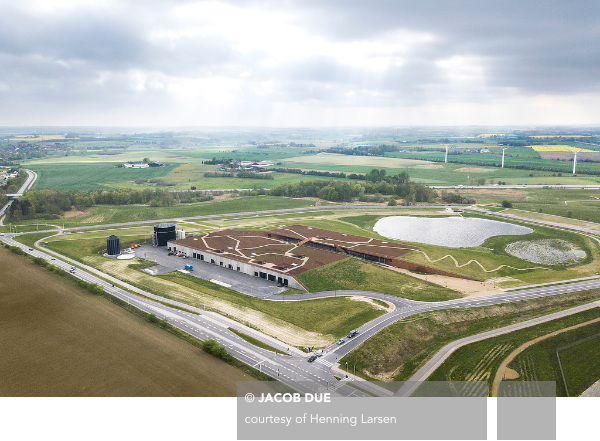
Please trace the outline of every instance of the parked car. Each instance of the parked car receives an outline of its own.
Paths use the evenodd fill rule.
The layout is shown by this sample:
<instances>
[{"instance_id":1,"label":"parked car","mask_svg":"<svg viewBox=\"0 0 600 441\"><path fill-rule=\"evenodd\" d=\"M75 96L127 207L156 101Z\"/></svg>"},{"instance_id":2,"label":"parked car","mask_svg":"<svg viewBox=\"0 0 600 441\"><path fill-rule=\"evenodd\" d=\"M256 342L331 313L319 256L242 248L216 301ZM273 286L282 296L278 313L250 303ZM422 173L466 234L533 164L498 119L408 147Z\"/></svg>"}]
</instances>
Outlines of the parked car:
<instances>
[{"instance_id":1,"label":"parked car","mask_svg":"<svg viewBox=\"0 0 600 441\"><path fill-rule=\"evenodd\" d=\"M169 251L168 256L172 256L176 254L174 252L170 252Z\"/></svg>"},{"instance_id":2,"label":"parked car","mask_svg":"<svg viewBox=\"0 0 600 441\"><path fill-rule=\"evenodd\" d=\"M310 363L315 361L317 358L317 356L315 355L313 355L309 357L307 361Z\"/></svg>"},{"instance_id":3,"label":"parked car","mask_svg":"<svg viewBox=\"0 0 600 441\"><path fill-rule=\"evenodd\" d=\"M358 331L357 330L353 330L348 333L347 338L352 338L358 334Z\"/></svg>"},{"instance_id":4,"label":"parked car","mask_svg":"<svg viewBox=\"0 0 600 441\"><path fill-rule=\"evenodd\" d=\"M337 341L337 345L342 345L345 341L344 339L340 339Z\"/></svg>"}]
</instances>

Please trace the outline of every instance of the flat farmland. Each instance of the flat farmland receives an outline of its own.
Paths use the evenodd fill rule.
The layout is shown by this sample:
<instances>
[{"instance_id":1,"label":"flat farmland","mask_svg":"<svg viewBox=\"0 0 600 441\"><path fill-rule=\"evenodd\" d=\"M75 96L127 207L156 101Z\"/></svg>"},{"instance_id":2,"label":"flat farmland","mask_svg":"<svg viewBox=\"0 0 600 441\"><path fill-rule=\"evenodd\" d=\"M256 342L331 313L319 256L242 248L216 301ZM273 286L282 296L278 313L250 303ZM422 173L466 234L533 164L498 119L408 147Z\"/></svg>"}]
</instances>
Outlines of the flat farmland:
<instances>
[{"instance_id":1,"label":"flat farmland","mask_svg":"<svg viewBox=\"0 0 600 441\"><path fill-rule=\"evenodd\" d=\"M424 152L421 159L412 159L396 157L382 157L358 156L328 153L323 153L293 157L282 160L285 167L333 171L342 171L348 173L367 173L374 168L385 168L388 174L396 174L402 171L407 171L413 181L433 185L447 185L470 184L475 185L479 179L484 178L488 184L500 181L516 185L521 184L592 184L597 183L593 176L556 176L555 172L516 169L464 164L458 163L453 159L454 163L431 162L426 154L432 152ZM444 152L438 152L443 160ZM487 155L473 154L481 156L477 159ZM494 165L492 160L489 165Z\"/></svg>"},{"instance_id":2,"label":"flat farmland","mask_svg":"<svg viewBox=\"0 0 600 441\"><path fill-rule=\"evenodd\" d=\"M236 396L236 381L249 381L251 377L104 299L87 293L69 281L36 266L0 247L0 327L2 334L0 341L0 370L2 377L0 384L0 396Z\"/></svg>"}]
</instances>

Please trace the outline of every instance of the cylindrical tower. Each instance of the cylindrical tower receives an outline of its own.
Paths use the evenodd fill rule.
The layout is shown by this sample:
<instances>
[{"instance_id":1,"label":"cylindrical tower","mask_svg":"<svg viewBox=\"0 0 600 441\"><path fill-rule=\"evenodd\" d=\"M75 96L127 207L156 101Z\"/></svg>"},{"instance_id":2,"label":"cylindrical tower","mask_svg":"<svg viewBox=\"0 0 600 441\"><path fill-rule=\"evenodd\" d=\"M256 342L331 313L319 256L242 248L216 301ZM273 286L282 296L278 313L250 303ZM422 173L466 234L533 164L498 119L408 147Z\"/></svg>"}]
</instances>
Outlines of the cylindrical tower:
<instances>
[{"instance_id":1,"label":"cylindrical tower","mask_svg":"<svg viewBox=\"0 0 600 441\"><path fill-rule=\"evenodd\" d=\"M155 225L154 230L154 238L153 243L158 246L166 246L168 241L176 239L176 228L174 224L168 223L163 223Z\"/></svg>"},{"instance_id":2,"label":"cylindrical tower","mask_svg":"<svg viewBox=\"0 0 600 441\"><path fill-rule=\"evenodd\" d=\"M120 253L120 240L118 236L112 235L107 238L107 254L110 255L119 255Z\"/></svg>"}]
</instances>

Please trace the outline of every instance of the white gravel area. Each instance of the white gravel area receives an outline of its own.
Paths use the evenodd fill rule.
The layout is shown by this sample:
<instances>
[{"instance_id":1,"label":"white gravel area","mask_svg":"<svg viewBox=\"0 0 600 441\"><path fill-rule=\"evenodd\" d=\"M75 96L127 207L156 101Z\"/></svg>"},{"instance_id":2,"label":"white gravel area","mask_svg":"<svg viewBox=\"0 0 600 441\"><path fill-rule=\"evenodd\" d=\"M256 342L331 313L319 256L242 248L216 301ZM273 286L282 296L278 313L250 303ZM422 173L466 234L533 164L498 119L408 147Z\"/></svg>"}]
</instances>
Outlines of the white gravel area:
<instances>
[{"instance_id":1,"label":"white gravel area","mask_svg":"<svg viewBox=\"0 0 600 441\"><path fill-rule=\"evenodd\" d=\"M505 250L508 254L533 263L549 265L557 265L574 263L586 257L586 252L582 250L577 249L572 243L562 239L542 239L528 241L524 240L511 243L505 246Z\"/></svg>"}]
</instances>

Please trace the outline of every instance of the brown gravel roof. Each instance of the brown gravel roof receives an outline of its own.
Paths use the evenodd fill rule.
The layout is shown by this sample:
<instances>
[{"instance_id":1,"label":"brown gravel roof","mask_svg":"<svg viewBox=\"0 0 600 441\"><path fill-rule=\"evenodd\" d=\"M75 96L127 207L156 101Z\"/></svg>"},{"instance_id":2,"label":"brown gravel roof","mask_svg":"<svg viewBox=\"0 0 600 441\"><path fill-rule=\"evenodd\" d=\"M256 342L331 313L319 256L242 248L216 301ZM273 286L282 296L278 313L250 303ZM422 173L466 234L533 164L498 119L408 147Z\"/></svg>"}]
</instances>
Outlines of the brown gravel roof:
<instances>
[{"instance_id":1,"label":"brown gravel roof","mask_svg":"<svg viewBox=\"0 0 600 441\"><path fill-rule=\"evenodd\" d=\"M343 259L347 257L347 250L392 259L417 249L411 246L316 228L299 225L292 226L266 231L240 230L224 230L199 236L192 236L171 242L197 250L225 256L230 259L270 269L282 273L294 275ZM285 241L285 237L303 241L308 238L312 242L329 246L336 247L337 252L325 250L306 245Z\"/></svg>"}]
</instances>

